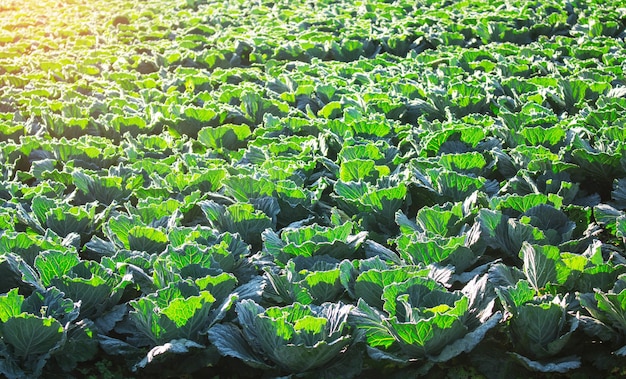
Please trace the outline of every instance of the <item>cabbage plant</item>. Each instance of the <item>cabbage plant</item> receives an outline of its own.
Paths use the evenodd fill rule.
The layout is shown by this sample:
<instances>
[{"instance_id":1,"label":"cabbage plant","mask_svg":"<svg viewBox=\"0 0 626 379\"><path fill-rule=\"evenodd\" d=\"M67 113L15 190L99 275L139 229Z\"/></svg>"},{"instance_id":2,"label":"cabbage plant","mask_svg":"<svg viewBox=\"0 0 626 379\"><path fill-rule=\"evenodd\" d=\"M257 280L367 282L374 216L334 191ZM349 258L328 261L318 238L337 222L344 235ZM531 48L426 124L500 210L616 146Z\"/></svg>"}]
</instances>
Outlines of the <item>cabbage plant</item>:
<instances>
[{"instance_id":1,"label":"cabbage plant","mask_svg":"<svg viewBox=\"0 0 626 379\"><path fill-rule=\"evenodd\" d=\"M75 368L77 363L91 359L97 353L97 342L93 337L93 324L84 321L74 322L79 316L80 304L64 297L63 293L53 287L46 290L37 290L27 297L20 294L14 289L0 296L0 374L9 379L33 379L41 377L45 373L44 368L52 371L51 367L68 372ZM50 363L55 362L58 366Z\"/></svg>"},{"instance_id":2,"label":"cabbage plant","mask_svg":"<svg viewBox=\"0 0 626 379\"><path fill-rule=\"evenodd\" d=\"M298 265L295 260L290 260L285 267L278 272L273 271L269 268L265 269L265 277L267 278L268 284L264 291L264 296L272 298L279 302L289 303L298 302L305 304L320 304L326 302L337 300L345 291L340 281L340 270L339 265L321 260L314 263L309 267L303 267L303 264ZM298 261L302 262L304 260L300 259Z\"/></svg>"},{"instance_id":3,"label":"cabbage plant","mask_svg":"<svg viewBox=\"0 0 626 379\"><path fill-rule=\"evenodd\" d=\"M351 315L351 323L359 330L364 332L370 357L375 360L381 360L401 365L418 361L426 361L422 369L426 370L435 363L445 362L464 352L470 352L484 337L489 330L496 326L502 315L494 310L495 296L489 288L486 276L473 278L462 291L449 291L434 280L418 276L414 276L402 282L389 284L383 288L382 298L383 302L382 309L377 308L360 299Z\"/></svg>"},{"instance_id":4,"label":"cabbage plant","mask_svg":"<svg viewBox=\"0 0 626 379\"><path fill-rule=\"evenodd\" d=\"M307 258L326 255L338 259L354 257L358 252L367 235L366 231L353 234L357 226L352 222L347 222L342 225L336 226L326 227L315 224L296 228L282 228L280 235L269 229L265 230L262 235L264 242L264 251L272 256L279 263L286 264L290 259L298 257Z\"/></svg>"},{"instance_id":5,"label":"cabbage plant","mask_svg":"<svg viewBox=\"0 0 626 379\"><path fill-rule=\"evenodd\" d=\"M82 206L73 206L67 201L59 201L41 196L35 196L32 200L32 213L34 217L24 214L24 217L30 227L44 235L46 228L51 230L61 237L66 237L71 233L75 233L79 234L83 237L90 235L93 231L97 224L96 203L89 203Z\"/></svg>"},{"instance_id":6,"label":"cabbage plant","mask_svg":"<svg viewBox=\"0 0 626 379\"><path fill-rule=\"evenodd\" d=\"M124 351L120 346L136 352L138 348L150 347L149 351L142 360L135 364L134 369L144 368L153 363L162 363L168 360L179 361L187 358L188 369L192 370L215 363L219 357L214 347L206 342L206 333L209 328L224 317L236 299L236 295L229 294L219 302L213 294L206 290L201 290L190 281L179 281L146 296L130 301L131 310L129 314L129 319L134 327L130 329L119 329L134 334L126 341L116 340L113 345L118 355ZM109 343L113 340L108 338Z\"/></svg>"},{"instance_id":7,"label":"cabbage plant","mask_svg":"<svg viewBox=\"0 0 626 379\"><path fill-rule=\"evenodd\" d=\"M525 280L519 280L516 285L496 289L506 312L506 320L508 327L509 337L515 348L515 352L510 353L517 361L530 370L542 372L556 372L563 373L581 366L580 358L574 355L563 356L567 353L568 344L579 324L578 318L570 316L567 312L571 299L570 295L556 296L548 294L540 296L532 284Z\"/></svg>"},{"instance_id":8,"label":"cabbage plant","mask_svg":"<svg viewBox=\"0 0 626 379\"><path fill-rule=\"evenodd\" d=\"M584 327L589 334L594 335L613 346L619 346L612 354L622 357L626 356L626 345L624 345L626 338L626 287L622 286L605 292L598 289L593 293L580 294L579 299L582 305L589 313L592 317L592 320L586 320ZM621 282L623 284L624 277L622 277ZM590 324L594 326L589 327Z\"/></svg>"},{"instance_id":9,"label":"cabbage plant","mask_svg":"<svg viewBox=\"0 0 626 379\"><path fill-rule=\"evenodd\" d=\"M247 299L236 304L238 326L234 324L218 324L209 330L209 338L222 355L235 357L254 368L274 369L280 372L296 374L312 373L324 377L352 377L360 371L360 364L357 356L352 356L350 347L355 341L353 331L348 322L348 316L353 306L340 303L324 303L318 306L295 303L287 306L265 308L251 300Z\"/></svg>"}]
</instances>

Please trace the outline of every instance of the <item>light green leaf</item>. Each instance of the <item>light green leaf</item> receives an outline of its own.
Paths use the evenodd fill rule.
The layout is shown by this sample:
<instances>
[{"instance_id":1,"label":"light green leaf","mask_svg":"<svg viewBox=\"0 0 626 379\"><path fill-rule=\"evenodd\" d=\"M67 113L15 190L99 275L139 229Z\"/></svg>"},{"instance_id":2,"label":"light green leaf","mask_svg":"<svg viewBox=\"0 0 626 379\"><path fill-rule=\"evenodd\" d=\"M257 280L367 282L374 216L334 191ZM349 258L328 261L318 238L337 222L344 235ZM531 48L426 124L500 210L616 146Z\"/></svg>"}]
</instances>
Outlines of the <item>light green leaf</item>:
<instances>
[{"instance_id":1,"label":"light green leaf","mask_svg":"<svg viewBox=\"0 0 626 379\"><path fill-rule=\"evenodd\" d=\"M168 239L167 234L159 229L147 226L139 225L134 225L128 231L128 246L131 250L144 251L148 253L159 253L163 252L169 242Z\"/></svg>"},{"instance_id":2,"label":"light green leaf","mask_svg":"<svg viewBox=\"0 0 626 379\"><path fill-rule=\"evenodd\" d=\"M22 305L24 301L24 296L18 294L18 289L11 289L8 293L0 295L0 322L7 322L10 318L18 316L22 313Z\"/></svg>"},{"instance_id":3,"label":"light green leaf","mask_svg":"<svg viewBox=\"0 0 626 379\"><path fill-rule=\"evenodd\" d=\"M49 286L54 278L60 278L67 274L72 268L80 263L80 259L77 253L71 250L63 251L49 250L39 255L35 260L34 265L40 276L42 282L45 286Z\"/></svg>"},{"instance_id":4,"label":"light green leaf","mask_svg":"<svg viewBox=\"0 0 626 379\"><path fill-rule=\"evenodd\" d=\"M542 292L548 283L557 283L557 262L561 256L558 247L545 245L532 245L524 241L520 252L520 256L523 261L523 270L529 282L537 292Z\"/></svg>"}]
</instances>

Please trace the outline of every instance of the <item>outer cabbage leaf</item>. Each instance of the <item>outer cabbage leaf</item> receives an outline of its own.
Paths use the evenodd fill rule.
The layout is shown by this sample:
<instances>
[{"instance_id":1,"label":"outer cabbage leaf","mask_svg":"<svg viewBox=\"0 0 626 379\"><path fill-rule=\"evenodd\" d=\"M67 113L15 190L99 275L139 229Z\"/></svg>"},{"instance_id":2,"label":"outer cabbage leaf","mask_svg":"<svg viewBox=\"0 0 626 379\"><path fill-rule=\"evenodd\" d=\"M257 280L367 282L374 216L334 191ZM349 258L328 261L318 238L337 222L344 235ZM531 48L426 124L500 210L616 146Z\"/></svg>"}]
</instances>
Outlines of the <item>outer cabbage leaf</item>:
<instances>
[{"instance_id":1,"label":"outer cabbage leaf","mask_svg":"<svg viewBox=\"0 0 626 379\"><path fill-rule=\"evenodd\" d=\"M82 261L75 265L63 275L51 279L50 284L58 288L65 293L66 296L74 300L81 302L81 316L84 318L94 318L106 311L118 303L122 296L125 288L129 282L109 269L94 261Z\"/></svg>"},{"instance_id":2,"label":"outer cabbage leaf","mask_svg":"<svg viewBox=\"0 0 626 379\"><path fill-rule=\"evenodd\" d=\"M548 283L557 283L558 278L563 283L569 273L566 269L561 267L561 272L557 272L557 263L560 257L560 252L558 248L553 246L544 246L530 245L525 241L520 251L520 256L524 262L523 269L527 279L534 289L538 292L543 291ZM560 278L558 277L560 273Z\"/></svg>"},{"instance_id":3,"label":"outer cabbage leaf","mask_svg":"<svg viewBox=\"0 0 626 379\"><path fill-rule=\"evenodd\" d=\"M207 126L216 126L219 124L220 116L215 110L208 108L203 108L190 105L188 106L183 106L173 107L171 110L171 114L168 118L167 122L170 127L170 132L174 135L186 135L192 138L197 138L199 130Z\"/></svg>"},{"instance_id":4,"label":"outer cabbage leaf","mask_svg":"<svg viewBox=\"0 0 626 379\"><path fill-rule=\"evenodd\" d=\"M345 182L365 180L365 181L374 182L383 174L389 174L389 168L386 166L377 166L373 160L369 159L355 159L351 160L348 160L341 163L339 171L339 179Z\"/></svg>"},{"instance_id":5,"label":"outer cabbage leaf","mask_svg":"<svg viewBox=\"0 0 626 379\"><path fill-rule=\"evenodd\" d=\"M179 375L185 373L192 373L201 369L212 365L218 362L220 356L214 346L205 346L196 342L184 339L176 339L161 345L157 346L151 349L143 359L132 367L133 371L150 368L159 370L160 375Z\"/></svg>"},{"instance_id":6,"label":"outer cabbage leaf","mask_svg":"<svg viewBox=\"0 0 626 379\"><path fill-rule=\"evenodd\" d=\"M218 190L222 187L222 180L227 176L227 172L223 167L209 168L199 168L195 165L187 171L170 171L162 177L164 183L163 187L167 189L171 192L186 195L192 194L194 191L209 192L214 192ZM182 205L184 209L191 205L187 203Z\"/></svg>"},{"instance_id":7,"label":"outer cabbage leaf","mask_svg":"<svg viewBox=\"0 0 626 379\"><path fill-rule=\"evenodd\" d=\"M581 367L581 359L575 356L571 356L548 362L547 363L530 359L517 353L510 353L511 356L529 370L537 372L548 373L564 373Z\"/></svg>"},{"instance_id":8,"label":"outer cabbage leaf","mask_svg":"<svg viewBox=\"0 0 626 379\"><path fill-rule=\"evenodd\" d=\"M476 191L484 191L489 194L495 193L493 183L487 181L481 177L476 178L476 177L461 174L454 171L440 170L432 170L428 173L433 179L434 177L433 183L435 190L444 201L451 201L455 202L463 200Z\"/></svg>"},{"instance_id":9,"label":"outer cabbage leaf","mask_svg":"<svg viewBox=\"0 0 626 379\"><path fill-rule=\"evenodd\" d=\"M431 207L423 207L417 213L414 226L416 230L427 234L431 236L448 236L457 235L460 233L465 221L465 217L462 203L454 203L454 205L446 204L448 206L440 206L436 205Z\"/></svg>"},{"instance_id":10,"label":"outer cabbage leaf","mask_svg":"<svg viewBox=\"0 0 626 379\"><path fill-rule=\"evenodd\" d=\"M617 221L620 217L624 216L625 213L607 204L599 204L593 208L593 215L597 223L603 226L612 233L616 233L617 229Z\"/></svg>"},{"instance_id":11,"label":"outer cabbage leaf","mask_svg":"<svg viewBox=\"0 0 626 379\"><path fill-rule=\"evenodd\" d=\"M55 351L53 355L56 362L64 372L71 372L81 362L85 362L90 360L99 352L99 345L95 335L96 329L91 321L87 320L82 320L72 324L67 327L66 336L67 334L66 342L62 345L60 349Z\"/></svg>"},{"instance_id":12,"label":"outer cabbage leaf","mask_svg":"<svg viewBox=\"0 0 626 379\"><path fill-rule=\"evenodd\" d=\"M59 347L63 341L64 335L64 328L58 321L51 317L42 318L28 313L23 313L10 318L3 323L1 329L2 341L11 348L13 354L17 357L22 359L31 356L49 354L51 350Z\"/></svg>"},{"instance_id":13,"label":"outer cabbage leaf","mask_svg":"<svg viewBox=\"0 0 626 379\"><path fill-rule=\"evenodd\" d=\"M270 369L273 365L265 359L261 352L256 352L247 342L241 329L236 325L228 323L214 325L208 332L209 338L213 345L217 347L220 353L225 356L234 357L241 360L247 365L253 368L260 369Z\"/></svg>"},{"instance_id":14,"label":"outer cabbage leaf","mask_svg":"<svg viewBox=\"0 0 626 379\"><path fill-rule=\"evenodd\" d=\"M444 154L439 157L439 162L445 169L475 176L486 176L491 167L488 165L484 155L480 152L472 151L472 152Z\"/></svg>"},{"instance_id":15,"label":"outer cabbage leaf","mask_svg":"<svg viewBox=\"0 0 626 379\"><path fill-rule=\"evenodd\" d=\"M209 245L213 244L217 241L219 233L214 229L207 226L197 225L193 227L187 227L179 226L172 229L168 236L170 242L172 246L177 248L186 243L198 243L204 245Z\"/></svg>"},{"instance_id":16,"label":"outer cabbage leaf","mask_svg":"<svg viewBox=\"0 0 626 379\"><path fill-rule=\"evenodd\" d=\"M626 267L606 262L602 256L601 246L599 242L591 245L581 254L561 252L558 247L547 245L532 245L525 242L520 251L520 257L523 261L523 270L527 280L537 292L554 292L554 288L562 288L568 291L591 292L594 288L608 290L614 285L619 275L626 272Z\"/></svg>"},{"instance_id":17,"label":"outer cabbage leaf","mask_svg":"<svg viewBox=\"0 0 626 379\"><path fill-rule=\"evenodd\" d=\"M221 304L225 303L232 293L237 285L237 279L233 274L225 272L215 276L210 275L196 279L195 283L201 291L208 291L215 297L216 303Z\"/></svg>"},{"instance_id":18,"label":"outer cabbage leaf","mask_svg":"<svg viewBox=\"0 0 626 379\"><path fill-rule=\"evenodd\" d=\"M523 213L537 206L545 204L553 204L557 209L562 201L558 196L552 195L552 196L541 193L532 193L521 195L514 193L512 194L508 194L490 199L490 208L496 210L502 211L506 215L510 217L518 217ZM503 191L508 190L509 187L505 187Z\"/></svg>"},{"instance_id":19,"label":"outer cabbage leaf","mask_svg":"<svg viewBox=\"0 0 626 379\"><path fill-rule=\"evenodd\" d=\"M132 250L143 251L150 253L160 253L165 249L168 243L167 234L162 230L148 226L139 225L135 225L128 230L128 248Z\"/></svg>"}]
</instances>

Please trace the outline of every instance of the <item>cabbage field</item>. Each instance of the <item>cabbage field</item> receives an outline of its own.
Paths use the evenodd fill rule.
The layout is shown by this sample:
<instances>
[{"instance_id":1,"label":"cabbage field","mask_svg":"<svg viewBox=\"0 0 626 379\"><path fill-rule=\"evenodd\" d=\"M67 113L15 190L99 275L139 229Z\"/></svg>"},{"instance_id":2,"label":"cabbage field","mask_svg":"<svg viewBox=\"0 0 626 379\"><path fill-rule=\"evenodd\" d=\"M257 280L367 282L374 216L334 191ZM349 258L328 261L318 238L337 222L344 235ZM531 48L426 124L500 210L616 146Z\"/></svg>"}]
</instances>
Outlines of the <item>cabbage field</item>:
<instances>
[{"instance_id":1,"label":"cabbage field","mask_svg":"<svg viewBox=\"0 0 626 379\"><path fill-rule=\"evenodd\" d=\"M213 379L292 378L625 378L626 372L626 3L617 0L0 0L0 377L10 379L43 378L209 378Z\"/></svg>"}]
</instances>

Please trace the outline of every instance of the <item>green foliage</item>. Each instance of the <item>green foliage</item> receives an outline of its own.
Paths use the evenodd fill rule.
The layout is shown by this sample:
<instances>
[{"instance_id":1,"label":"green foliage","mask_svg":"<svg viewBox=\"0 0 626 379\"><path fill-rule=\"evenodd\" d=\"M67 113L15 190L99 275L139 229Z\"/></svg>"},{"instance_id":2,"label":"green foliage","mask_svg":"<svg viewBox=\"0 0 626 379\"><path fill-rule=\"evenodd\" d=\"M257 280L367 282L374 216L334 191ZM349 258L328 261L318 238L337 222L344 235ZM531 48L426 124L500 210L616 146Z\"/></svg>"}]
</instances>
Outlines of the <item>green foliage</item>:
<instances>
[{"instance_id":1,"label":"green foliage","mask_svg":"<svg viewBox=\"0 0 626 379\"><path fill-rule=\"evenodd\" d=\"M64 2L11 0L0 6L0 251L0 375L11 378L107 376L170 377L192 376L249 377L240 362L252 367L258 377L397 377L473 375L478 371L488 377L624 376L624 293L626 276L626 91L624 83L624 6L619 0L553 1L322 1L254 1L181 0Z\"/></svg>"}]
</instances>

